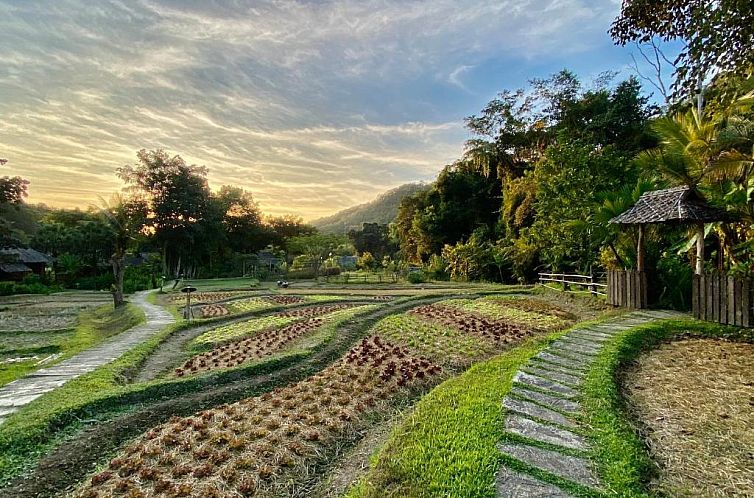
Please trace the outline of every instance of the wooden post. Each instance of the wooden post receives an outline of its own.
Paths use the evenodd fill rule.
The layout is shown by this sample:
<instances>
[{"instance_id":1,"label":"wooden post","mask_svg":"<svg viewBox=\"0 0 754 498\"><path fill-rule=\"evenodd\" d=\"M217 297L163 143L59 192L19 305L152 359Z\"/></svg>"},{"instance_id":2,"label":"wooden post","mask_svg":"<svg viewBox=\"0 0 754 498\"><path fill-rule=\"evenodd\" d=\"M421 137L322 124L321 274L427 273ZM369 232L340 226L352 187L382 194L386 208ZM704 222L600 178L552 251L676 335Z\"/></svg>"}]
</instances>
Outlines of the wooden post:
<instances>
[{"instance_id":1,"label":"wooden post","mask_svg":"<svg viewBox=\"0 0 754 498\"><path fill-rule=\"evenodd\" d=\"M704 223L699 223L697 226L697 232L696 255L696 262L695 275L702 275L704 267L704 248L705 230Z\"/></svg>"},{"instance_id":2,"label":"wooden post","mask_svg":"<svg viewBox=\"0 0 754 498\"><path fill-rule=\"evenodd\" d=\"M645 224L638 224L638 232L637 255L637 271L641 272L645 271L645 250L644 246L645 230Z\"/></svg>"}]
</instances>

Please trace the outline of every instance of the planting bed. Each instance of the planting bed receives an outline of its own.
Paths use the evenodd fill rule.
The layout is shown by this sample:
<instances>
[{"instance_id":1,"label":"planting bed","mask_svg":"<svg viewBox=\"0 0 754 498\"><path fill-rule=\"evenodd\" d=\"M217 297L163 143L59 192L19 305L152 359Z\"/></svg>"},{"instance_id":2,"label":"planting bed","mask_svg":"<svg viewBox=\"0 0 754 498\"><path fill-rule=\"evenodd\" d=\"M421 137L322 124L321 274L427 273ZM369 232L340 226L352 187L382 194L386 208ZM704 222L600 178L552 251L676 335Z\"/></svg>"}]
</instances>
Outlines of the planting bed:
<instances>
[{"instance_id":1,"label":"planting bed","mask_svg":"<svg viewBox=\"0 0 754 498\"><path fill-rule=\"evenodd\" d=\"M319 305L275 313L271 315L222 326L211 330L201 335L194 340L194 344L201 346L220 343L258 332L270 328L284 326L300 319L316 317L354 306L354 304L346 303L328 305Z\"/></svg>"},{"instance_id":2,"label":"planting bed","mask_svg":"<svg viewBox=\"0 0 754 498\"><path fill-rule=\"evenodd\" d=\"M420 306L411 312L415 315L428 320L458 329L464 333L469 333L498 344L516 342L534 333L536 328L525 325L490 319L479 315L465 312L451 306L437 305Z\"/></svg>"},{"instance_id":3,"label":"planting bed","mask_svg":"<svg viewBox=\"0 0 754 498\"><path fill-rule=\"evenodd\" d=\"M192 293L191 298L192 302L197 303L212 303L246 295L250 295L250 292L244 291L227 291L225 292L198 292ZM186 300L185 294L181 293L177 293L169 297L169 301L174 304L183 304Z\"/></svg>"},{"instance_id":4,"label":"planting bed","mask_svg":"<svg viewBox=\"0 0 754 498\"><path fill-rule=\"evenodd\" d=\"M176 376L181 377L192 374L237 366L253 360L260 359L282 350L299 339L320 329L326 324L335 324L352 317L357 313L377 308L373 305L367 306L348 307L336 310L323 317L312 317L277 328L266 330L244 339L228 342L216 347L210 351L191 358L175 371Z\"/></svg>"},{"instance_id":5,"label":"planting bed","mask_svg":"<svg viewBox=\"0 0 754 498\"><path fill-rule=\"evenodd\" d=\"M486 318L498 321L503 321L538 328L562 328L576 320L576 316L549 303L532 299L503 298L495 297L487 297L482 299L470 300L445 300L444 305L466 312L480 315Z\"/></svg>"},{"instance_id":6,"label":"planting bed","mask_svg":"<svg viewBox=\"0 0 754 498\"><path fill-rule=\"evenodd\" d=\"M353 440L371 416L388 411L396 394L426 387L442 372L441 368L425 358L413 356L407 349L372 335L350 350L344 358L308 379L263 395L198 413L194 417L176 418L156 427L131 444L101 472L91 477L75 495L81 497L114 496L197 496L206 497L249 496L257 494L297 495L297 486L303 480L309 480L309 467L325 459L339 441Z\"/></svg>"}]
</instances>

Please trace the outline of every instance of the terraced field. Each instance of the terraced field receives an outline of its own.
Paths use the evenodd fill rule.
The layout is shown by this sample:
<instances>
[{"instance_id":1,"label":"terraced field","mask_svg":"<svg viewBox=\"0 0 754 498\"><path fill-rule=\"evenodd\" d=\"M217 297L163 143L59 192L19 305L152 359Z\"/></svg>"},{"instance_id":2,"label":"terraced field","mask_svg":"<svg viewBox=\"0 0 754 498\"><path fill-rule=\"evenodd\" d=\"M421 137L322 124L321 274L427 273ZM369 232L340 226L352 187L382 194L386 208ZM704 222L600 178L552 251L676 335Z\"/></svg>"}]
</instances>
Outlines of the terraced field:
<instances>
[{"instance_id":1,"label":"terraced field","mask_svg":"<svg viewBox=\"0 0 754 498\"><path fill-rule=\"evenodd\" d=\"M352 445L368 429L395 409L470 365L509 348L528 337L568 325L568 318L553 320L552 315L524 302L499 303L490 299L453 301L411 307L408 312L387 315L365 331L363 339L318 373L260 395L204 410L186 417L175 417L153 428L129 444L99 472L90 476L76 491L76 496L305 496L319 478L316 469L333 465L343 445ZM174 372L180 377L238 366L289 347L302 337L316 333L328 323L344 323L363 308L341 303L303 307L215 328L197 337L194 345L213 346L188 361ZM504 308L508 303L516 313L501 312L494 316L488 309Z\"/></svg>"}]
</instances>

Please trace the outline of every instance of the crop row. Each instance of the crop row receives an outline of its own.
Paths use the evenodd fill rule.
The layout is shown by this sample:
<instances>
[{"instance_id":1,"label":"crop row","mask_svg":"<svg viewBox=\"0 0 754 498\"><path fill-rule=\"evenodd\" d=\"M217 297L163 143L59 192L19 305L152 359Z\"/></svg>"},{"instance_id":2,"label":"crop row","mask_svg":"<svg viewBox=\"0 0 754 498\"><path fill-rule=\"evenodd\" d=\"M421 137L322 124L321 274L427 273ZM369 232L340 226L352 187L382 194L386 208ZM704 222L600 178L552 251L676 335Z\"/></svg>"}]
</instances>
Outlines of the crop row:
<instances>
[{"instance_id":1,"label":"crop row","mask_svg":"<svg viewBox=\"0 0 754 498\"><path fill-rule=\"evenodd\" d=\"M370 418L389 409L391 400L397 393L426 388L437 381L441 368L425 358L414 356L405 348L373 335L356 346L342 359L319 373L303 381L260 396L201 412L191 417L177 417L148 431L145 435L127 446L104 470L94 475L76 492L76 496L89 498L111 496L217 497L289 494L297 478L306 478L312 465L323 459L340 441L353 439Z\"/></svg>"},{"instance_id":2,"label":"crop row","mask_svg":"<svg viewBox=\"0 0 754 498\"><path fill-rule=\"evenodd\" d=\"M532 334L533 330L529 327L502 321L492 320L479 315L465 312L451 306L435 305L425 305L414 309L410 313L420 317L453 327L464 333L470 333L499 344L505 344L515 342Z\"/></svg>"},{"instance_id":3,"label":"crop row","mask_svg":"<svg viewBox=\"0 0 754 498\"><path fill-rule=\"evenodd\" d=\"M320 329L324 324L331 324L336 325L343 321L351 318L356 314L376 306L371 305L343 308L332 312L323 317L309 318L286 325L282 327L265 330L243 339L224 343L209 351L196 356L187 361L174 371L178 377L197 373L238 366L250 361L256 360L280 351L298 339Z\"/></svg>"},{"instance_id":4,"label":"crop row","mask_svg":"<svg viewBox=\"0 0 754 498\"><path fill-rule=\"evenodd\" d=\"M210 303L250 294L246 291L226 291L224 292L195 292L191 294L191 301L197 303ZM170 296L169 300L173 303L181 304L186 302L186 295L181 293Z\"/></svg>"},{"instance_id":5,"label":"crop row","mask_svg":"<svg viewBox=\"0 0 754 498\"><path fill-rule=\"evenodd\" d=\"M563 317L573 316L560 310L560 316L555 314L555 310L548 308L544 308L535 311L535 307L529 305L538 302L533 300L506 299L494 299L484 298L473 300L450 300L443 302L444 306L451 307L467 313L480 315L488 319L521 325L526 327L538 329L553 329L562 328L573 321L573 318L567 319Z\"/></svg>"}]
</instances>

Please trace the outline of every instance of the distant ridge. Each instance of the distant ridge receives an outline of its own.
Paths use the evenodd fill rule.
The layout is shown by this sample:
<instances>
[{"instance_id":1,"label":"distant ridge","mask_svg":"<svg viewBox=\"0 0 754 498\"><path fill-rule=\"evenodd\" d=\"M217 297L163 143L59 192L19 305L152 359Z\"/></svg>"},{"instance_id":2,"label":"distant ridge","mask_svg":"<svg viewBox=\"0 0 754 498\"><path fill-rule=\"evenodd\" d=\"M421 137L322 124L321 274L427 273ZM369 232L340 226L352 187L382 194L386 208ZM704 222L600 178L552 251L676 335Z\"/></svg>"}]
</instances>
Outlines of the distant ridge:
<instances>
[{"instance_id":1,"label":"distant ridge","mask_svg":"<svg viewBox=\"0 0 754 498\"><path fill-rule=\"evenodd\" d=\"M359 228L364 223L375 223L386 224L392 222L397 214L399 204L403 198L414 194L419 191L427 189L429 185L422 183L408 183L385 192L372 201L345 209L332 215L314 220L310 222L323 233L334 234L342 234L353 228Z\"/></svg>"}]
</instances>

